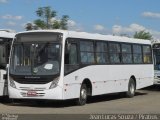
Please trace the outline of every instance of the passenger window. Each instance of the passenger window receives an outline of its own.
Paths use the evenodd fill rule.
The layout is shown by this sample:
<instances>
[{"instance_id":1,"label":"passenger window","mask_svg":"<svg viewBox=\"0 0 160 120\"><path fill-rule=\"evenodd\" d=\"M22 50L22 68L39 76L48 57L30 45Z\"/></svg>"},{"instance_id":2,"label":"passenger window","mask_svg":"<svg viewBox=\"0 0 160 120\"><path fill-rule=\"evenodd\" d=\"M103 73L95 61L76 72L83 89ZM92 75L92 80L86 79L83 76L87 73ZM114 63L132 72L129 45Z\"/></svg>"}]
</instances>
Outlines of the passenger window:
<instances>
[{"instance_id":1,"label":"passenger window","mask_svg":"<svg viewBox=\"0 0 160 120\"><path fill-rule=\"evenodd\" d=\"M122 44L122 62L126 64L132 63L132 54L131 45L127 44Z\"/></svg>"},{"instance_id":2,"label":"passenger window","mask_svg":"<svg viewBox=\"0 0 160 120\"><path fill-rule=\"evenodd\" d=\"M97 64L104 64L109 62L109 61L108 58L109 60L108 55L108 50L107 43L103 42L97 42L96 45L96 60Z\"/></svg>"},{"instance_id":3,"label":"passenger window","mask_svg":"<svg viewBox=\"0 0 160 120\"><path fill-rule=\"evenodd\" d=\"M142 58L142 49L141 45L133 45L133 62L137 64L143 63Z\"/></svg>"},{"instance_id":4,"label":"passenger window","mask_svg":"<svg viewBox=\"0 0 160 120\"><path fill-rule=\"evenodd\" d=\"M144 63L148 64L146 63L152 63L152 59L151 48L150 46L143 46L143 57Z\"/></svg>"},{"instance_id":5,"label":"passenger window","mask_svg":"<svg viewBox=\"0 0 160 120\"><path fill-rule=\"evenodd\" d=\"M95 63L94 56L94 45L92 41L80 41L80 51L81 63L84 64L91 64Z\"/></svg>"},{"instance_id":6,"label":"passenger window","mask_svg":"<svg viewBox=\"0 0 160 120\"><path fill-rule=\"evenodd\" d=\"M120 44L116 43L109 43L109 48L110 58L110 62L113 63L121 63L121 59L120 48Z\"/></svg>"}]
</instances>

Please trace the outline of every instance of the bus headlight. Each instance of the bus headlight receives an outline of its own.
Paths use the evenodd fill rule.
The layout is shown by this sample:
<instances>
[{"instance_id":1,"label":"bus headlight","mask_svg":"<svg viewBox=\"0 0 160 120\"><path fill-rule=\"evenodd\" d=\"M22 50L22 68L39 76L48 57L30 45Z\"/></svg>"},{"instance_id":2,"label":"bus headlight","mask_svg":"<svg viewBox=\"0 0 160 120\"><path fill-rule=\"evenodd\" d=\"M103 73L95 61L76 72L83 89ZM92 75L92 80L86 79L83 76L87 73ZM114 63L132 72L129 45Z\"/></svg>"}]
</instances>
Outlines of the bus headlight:
<instances>
[{"instance_id":1,"label":"bus headlight","mask_svg":"<svg viewBox=\"0 0 160 120\"><path fill-rule=\"evenodd\" d=\"M11 77L10 79L10 86L14 88L16 88L16 86L13 80L12 79Z\"/></svg>"},{"instance_id":2,"label":"bus headlight","mask_svg":"<svg viewBox=\"0 0 160 120\"><path fill-rule=\"evenodd\" d=\"M53 88L57 87L59 81L59 77L55 79L52 81L50 88L49 86L49 89L53 89Z\"/></svg>"}]
</instances>

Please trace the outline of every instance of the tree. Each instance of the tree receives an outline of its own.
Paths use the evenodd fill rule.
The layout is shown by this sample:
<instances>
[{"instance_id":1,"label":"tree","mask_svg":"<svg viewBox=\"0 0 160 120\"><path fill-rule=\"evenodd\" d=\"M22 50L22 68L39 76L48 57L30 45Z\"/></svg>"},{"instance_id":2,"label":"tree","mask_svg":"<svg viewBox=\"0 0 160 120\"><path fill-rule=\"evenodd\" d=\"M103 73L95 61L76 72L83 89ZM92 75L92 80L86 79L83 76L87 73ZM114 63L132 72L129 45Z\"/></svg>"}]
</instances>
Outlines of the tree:
<instances>
[{"instance_id":1,"label":"tree","mask_svg":"<svg viewBox=\"0 0 160 120\"><path fill-rule=\"evenodd\" d=\"M145 31L145 30L137 32L134 34L134 38L143 39L152 40L153 39L151 34L150 33Z\"/></svg>"},{"instance_id":2,"label":"tree","mask_svg":"<svg viewBox=\"0 0 160 120\"><path fill-rule=\"evenodd\" d=\"M42 7L38 8L38 11L37 9L36 13L39 18L40 19L34 20L34 25L35 23L37 27L43 29L60 29L67 30L68 28L68 24L69 16L67 15L63 15L61 19L59 19L59 20L55 18L57 16L57 12L56 11L51 9L52 8L48 6L46 7Z\"/></svg>"},{"instance_id":3,"label":"tree","mask_svg":"<svg viewBox=\"0 0 160 120\"><path fill-rule=\"evenodd\" d=\"M33 27L32 23L27 23L25 26L26 31L34 30L33 29Z\"/></svg>"},{"instance_id":4,"label":"tree","mask_svg":"<svg viewBox=\"0 0 160 120\"><path fill-rule=\"evenodd\" d=\"M34 24L37 24L35 25L42 29L48 28L47 27L44 21L40 19L38 19L34 21Z\"/></svg>"},{"instance_id":5,"label":"tree","mask_svg":"<svg viewBox=\"0 0 160 120\"><path fill-rule=\"evenodd\" d=\"M61 27L61 22L56 20L53 22L52 28L55 29L60 29Z\"/></svg>"},{"instance_id":6,"label":"tree","mask_svg":"<svg viewBox=\"0 0 160 120\"><path fill-rule=\"evenodd\" d=\"M56 11L50 9L52 8L48 6L46 7L42 7L38 8L38 10L36 12L38 17L42 18L42 21L41 19L35 20L35 24L38 26L43 28L44 29L45 28L50 29L51 27L51 19L57 16L56 13Z\"/></svg>"},{"instance_id":7,"label":"tree","mask_svg":"<svg viewBox=\"0 0 160 120\"><path fill-rule=\"evenodd\" d=\"M38 28L37 25L36 25L32 23L27 23L25 26L26 31L35 30L39 29Z\"/></svg>"},{"instance_id":8,"label":"tree","mask_svg":"<svg viewBox=\"0 0 160 120\"><path fill-rule=\"evenodd\" d=\"M69 16L67 15L63 15L61 19L61 29L66 30L68 29L67 23L68 25Z\"/></svg>"},{"instance_id":9,"label":"tree","mask_svg":"<svg viewBox=\"0 0 160 120\"><path fill-rule=\"evenodd\" d=\"M53 29L60 29L67 30L68 28L68 24L69 16L67 15L63 15L61 19L59 20L54 20L53 25L53 27L52 25Z\"/></svg>"}]
</instances>

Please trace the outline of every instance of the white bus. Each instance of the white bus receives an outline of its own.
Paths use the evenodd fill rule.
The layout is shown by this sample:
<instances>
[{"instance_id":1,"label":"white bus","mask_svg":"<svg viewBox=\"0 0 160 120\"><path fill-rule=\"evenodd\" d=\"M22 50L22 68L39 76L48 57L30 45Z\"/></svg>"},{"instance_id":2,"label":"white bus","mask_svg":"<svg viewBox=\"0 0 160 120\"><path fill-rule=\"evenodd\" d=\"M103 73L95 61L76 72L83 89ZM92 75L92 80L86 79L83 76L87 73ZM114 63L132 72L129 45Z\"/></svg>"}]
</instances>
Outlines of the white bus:
<instances>
[{"instance_id":1,"label":"white bus","mask_svg":"<svg viewBox=\"0 0 160 120\"><path fill-rule=\"evenodd\" d=\"M108 35L92 34L83 32L79 32L58 30L43 30L39 31L23 32L17 34L13 43L11 52L9 69L8 73L9 91L9 97L13 99L41 99L64 100L77 98L76 100L79 105L83 105L86 104L87 98L88 96L92 96L110 93L125 92L128 97L133 97L136 89L139 89L153 84L154 73L153 66L151 47L150 41L146 40L142 40L124 37L119 37Z\"/></svg>"},{"instance_id":2,"label":"white bus","mask_svg":"<svg viewBox=\"0 0 160 120\"><path fill-rule=\"evenodd\" d=\"M6 92L7 88L7 85L5 84L6 82L5 78L6 74L6 67L9 61L9 55L11 43L15 35L16 34L8 30L1 30L0 28L0 96L3 96L7 94Z\"/></svg>"},{"instance_id":3,"label":"white bus","mask_svg":"<svg viewBox=\"0 0 160 120\"><path fill-rule=\"evenodd\" d=\"M156 85L160 84L160 43L156 42L158 43L154 43L152 46L154 59L154 84Z\"/></svg>"}]
</instances>

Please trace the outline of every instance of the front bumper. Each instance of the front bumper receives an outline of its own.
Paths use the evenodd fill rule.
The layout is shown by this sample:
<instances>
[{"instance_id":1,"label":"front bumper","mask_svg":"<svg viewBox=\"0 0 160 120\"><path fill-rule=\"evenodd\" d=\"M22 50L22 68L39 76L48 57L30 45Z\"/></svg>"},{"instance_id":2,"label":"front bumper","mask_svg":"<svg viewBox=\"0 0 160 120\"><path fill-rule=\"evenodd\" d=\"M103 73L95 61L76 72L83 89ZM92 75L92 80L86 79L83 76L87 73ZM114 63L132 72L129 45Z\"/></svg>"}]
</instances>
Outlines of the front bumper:
<instances>
[{"instance_id":1,"label":"front bumper","mask_svg":"<svg viewBox=\"0 0 160 120\"><path fill-rule=\"evenodd\" d=\"M154 84L156 85L160 85L160 77L154 77Z\"/></svg>"},{"instance_id":2,"label":"front bumper","mask_svg":"<svg viewBox=\"0 0 160 120\"><path fill-rule=\"evenodd\" d=\"M57 87L53 89L39 90L26 90L18 89L11 87L9 87L9 98L16 99L39 99L54 100L63 100L63 95L62 88L58 86ZM35 93L34 94L30 94L29 96L28 92L30 91Z\"/></svg>"}]
</instances>

